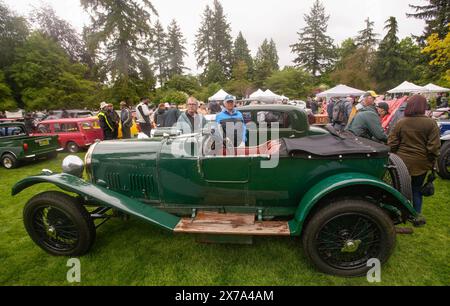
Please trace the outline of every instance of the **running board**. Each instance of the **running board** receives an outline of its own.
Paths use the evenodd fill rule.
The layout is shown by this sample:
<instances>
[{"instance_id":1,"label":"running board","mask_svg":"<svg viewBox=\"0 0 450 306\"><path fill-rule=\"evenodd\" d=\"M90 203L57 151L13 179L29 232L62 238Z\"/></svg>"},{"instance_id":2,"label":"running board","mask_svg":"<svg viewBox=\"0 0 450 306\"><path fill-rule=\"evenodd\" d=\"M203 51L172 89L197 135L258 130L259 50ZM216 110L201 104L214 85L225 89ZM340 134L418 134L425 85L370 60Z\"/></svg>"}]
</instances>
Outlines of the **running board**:
<instances>
[{"instance_id":1,"label":"running board","mask_svg":"<svg viewBox=\"0 0 450 306\"><path fill-rule=\"evenodd\" d=\"M180 233L223 235L237 235L260 236L290 236L289 226L287 221L268 221L256 222L254 214L241 214L227 213L225 214L213 212L199 212L195 218L182 218L175 228L173 232Z\"/></svg>"}]
</instances>

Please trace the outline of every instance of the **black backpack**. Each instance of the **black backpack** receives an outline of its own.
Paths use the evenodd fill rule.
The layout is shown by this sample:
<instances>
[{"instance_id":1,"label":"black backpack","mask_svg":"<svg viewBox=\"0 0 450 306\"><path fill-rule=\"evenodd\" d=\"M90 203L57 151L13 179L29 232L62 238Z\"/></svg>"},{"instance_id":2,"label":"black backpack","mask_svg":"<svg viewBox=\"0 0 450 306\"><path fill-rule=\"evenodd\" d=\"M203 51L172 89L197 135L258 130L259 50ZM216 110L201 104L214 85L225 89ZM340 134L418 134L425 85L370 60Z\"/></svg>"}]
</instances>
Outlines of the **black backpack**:
<instances>
[{"instance_id":1,"label":"black backpack","mask_svg":"<svg viewBox=\"0 0 450 306\"><path fill-rule=\"evenodd\" d=\"M342 124L342 123L346 123L346 117L345 101L341 100L339 100L334 103L332 115L333 123Z\"/></svg>"}]
</instances>

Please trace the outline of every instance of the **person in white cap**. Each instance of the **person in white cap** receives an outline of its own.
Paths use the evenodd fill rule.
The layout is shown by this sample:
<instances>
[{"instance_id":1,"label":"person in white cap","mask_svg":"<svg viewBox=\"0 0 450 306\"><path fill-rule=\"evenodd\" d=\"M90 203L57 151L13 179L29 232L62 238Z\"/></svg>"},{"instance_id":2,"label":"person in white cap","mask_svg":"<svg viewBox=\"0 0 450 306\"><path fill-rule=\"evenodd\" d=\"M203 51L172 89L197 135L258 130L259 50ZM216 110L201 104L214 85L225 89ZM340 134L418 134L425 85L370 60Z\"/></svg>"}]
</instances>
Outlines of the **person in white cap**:
<instances>
[{"instance_id":1,"label":"person in white cap","mask_svg":"<svg viewBox=\"0 0 450 306\"><path fill-rule=\"evenodd\" d=\"M107 111L109 104L105 102L101 102L100 105L100 111L97 116L98 116L99 120L100 127L102 128L104 135L104 140L110 140L114 139L114 127L107 114Z\"/></svg>"}]
</instances>

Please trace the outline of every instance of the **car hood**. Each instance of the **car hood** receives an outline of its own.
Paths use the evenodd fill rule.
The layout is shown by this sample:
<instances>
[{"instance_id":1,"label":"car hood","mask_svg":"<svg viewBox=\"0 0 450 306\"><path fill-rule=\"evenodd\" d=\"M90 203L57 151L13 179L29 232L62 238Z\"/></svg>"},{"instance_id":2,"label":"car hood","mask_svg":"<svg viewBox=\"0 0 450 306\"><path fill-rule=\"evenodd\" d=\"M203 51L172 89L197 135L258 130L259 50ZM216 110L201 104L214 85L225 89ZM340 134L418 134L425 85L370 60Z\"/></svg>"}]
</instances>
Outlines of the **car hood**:
<instances>
[{"instance_id":1,"label":"car hood","mask_svg":"<svg viewBox=\"0 0 450 306\"><path fill-rule=\"evenodd\" d=\"M128 140L120 140L104 141L97 144L93 153L94 155L103 154L120 155L122 154L133 155L133 153L139 154L152 153L157 153L160 151L163 140L157 139L130 139Z\"/></svg>"}]
</instances>

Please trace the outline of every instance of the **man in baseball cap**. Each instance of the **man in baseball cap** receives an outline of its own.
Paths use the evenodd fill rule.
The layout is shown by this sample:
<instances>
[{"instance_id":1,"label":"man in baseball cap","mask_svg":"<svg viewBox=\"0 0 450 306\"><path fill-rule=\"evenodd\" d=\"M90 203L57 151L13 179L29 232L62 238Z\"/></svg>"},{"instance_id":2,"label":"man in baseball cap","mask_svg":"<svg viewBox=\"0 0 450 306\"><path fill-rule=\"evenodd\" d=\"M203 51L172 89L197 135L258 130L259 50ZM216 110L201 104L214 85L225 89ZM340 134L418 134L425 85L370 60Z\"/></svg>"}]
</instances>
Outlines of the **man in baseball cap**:
<instances>
[{"instance_id":1,"label":"man in baseball cap","mask_svg":"<svg viewBox=\"0 0 450 306\"><path fill-rule=\"evenodd\" d=\"M216 116L216 122L222 127L224 138L228 137L233 143L235 147L245 146L246 138L246 127L242 113L236 109L236 98L231 95L227 95L224 100L224 110Z\"/></svg>"}]
</instances>

